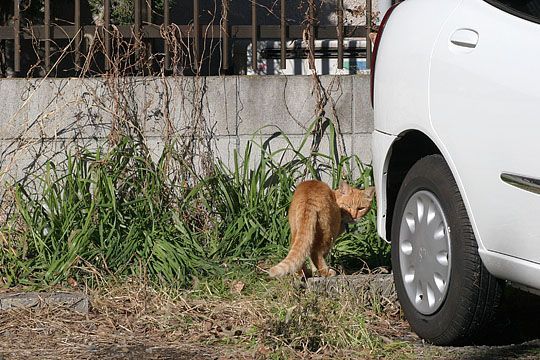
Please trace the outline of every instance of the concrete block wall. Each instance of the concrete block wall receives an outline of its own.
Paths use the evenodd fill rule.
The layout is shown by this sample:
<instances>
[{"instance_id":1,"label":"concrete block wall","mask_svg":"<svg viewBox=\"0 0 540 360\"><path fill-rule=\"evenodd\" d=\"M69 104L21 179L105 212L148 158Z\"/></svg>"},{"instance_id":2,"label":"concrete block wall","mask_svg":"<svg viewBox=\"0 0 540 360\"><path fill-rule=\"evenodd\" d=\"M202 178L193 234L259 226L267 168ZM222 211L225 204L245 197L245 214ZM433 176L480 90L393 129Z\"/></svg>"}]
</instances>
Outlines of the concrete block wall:
<instances>
[{"instance_id":1,"label":"concrete block wall","mask_svg":"<svg viewBox=\"0 0 540 360\"><path fill-rule=\"evenodd\" d=\"M94 147L98 144L106 142L119 107L127 104L128 112L125 116L128 120L139 122L149 146L157 155L162 147L164 135L168 129L173 129L173 136L203 135L211 148L216 156L230 165L234 149L242 154L247 141L254 139L262 143L280 128L294 144L299 144L315 117L317 104L313 78L309 76L226 76L228 77L124 78L112 85L103 79L0 79L0 181L21 177L35 170L36 165L55 155L60 156L67 147L77 145ZM344 151L347 155L357 154L364 163L371 163L370 139L373 128L373 117L369 97L369 75L350 75L346 76L322 76L321 81L330 98L325 108L326 115L339 125L343 137ZM328 151L328 140L323 140L320 151ZM279 148L281 139L273 139L273 148Z\"/></svg>"}]
</instances>

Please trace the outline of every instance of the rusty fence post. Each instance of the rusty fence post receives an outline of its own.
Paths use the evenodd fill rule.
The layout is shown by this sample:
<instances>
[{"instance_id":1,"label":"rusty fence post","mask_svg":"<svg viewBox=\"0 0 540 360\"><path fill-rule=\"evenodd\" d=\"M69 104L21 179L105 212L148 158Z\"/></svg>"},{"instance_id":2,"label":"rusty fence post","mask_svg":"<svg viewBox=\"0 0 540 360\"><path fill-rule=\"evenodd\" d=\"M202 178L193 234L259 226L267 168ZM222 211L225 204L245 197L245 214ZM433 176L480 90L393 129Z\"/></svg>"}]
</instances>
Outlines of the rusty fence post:
<instances>
[{"instance_id":1,"label":"rusty fence post","mask_svg":"<svg viewBox=\"0 0 540 360\"><path fill-rule=\"evenodd\" d=\"M257 73L258 68L257 63L258 59L257 58L257 10L256 6L257 6L256 0L251 0L252 2L251 10L252 19L251 30L252 52L252 68L255 73Z\"/></svg>"},{"instance_id":2,"label":"rusty fence post","mask_svg":"<svg viewBox=\"0 0 540 360\"><path fill-rule=\"evenodd\" d=\"M164 12L163 17L164 15L164 23L165 31L167 32L169 31L170 19L170 15L169 0L164 0L163 4L164 8L163 10ZM170 68L170 51L168 42L167 38L164 38L164 65L166 71Z\"/></svg>"},{"instance_id":3,"label":"rusty fence post","mask_svg":"<svg viewBox=\"0 0 540 360\"><path fill-rule=\"evenodd\" d=\"M110 10L111 12L110 0L104 0L104 20L103 35L104 39L105 57L105 67L106 71L111 70L111 51L110 16Z\"/></svg>"},{"instance_id":4,"label":"rusty fence post","mask_svg":"<svg viewBox=\"0 0 540 360\"><path fill-rule=\"evenodd\" d=\"M134 0L134 31L137 38L138 39L140 35L141 27L141 0Z\"/></svg>"},{"instance_id":5,"label":"rusty fence post","mask_svg":"<svg viewBox=\"0 0 540 360\"><path fill-rule=\"evenodd\" d=\"M193 0L193 23L194 27L193 36L193 52L194 58L195 72L197 73L199 72L200 52L200 0Z\"/></svg>"},{"instance_id":6,"label":"rusty fence post","mask_svg":"<svg viewBox=\"0 0 540 360\"><path fill-rule=\"evenodd\" d=\"M343 0L337 0L337 37L338 45L337 43L338 49L338 69L343 69L344 42L344 27L343 4Z\"/></svg>"},{"instance_id":7,"label":"rusty fence post","mask_svg":"<svg viewBox=\"0 0 540 360\"><path fill-rule=\"evenodd\" d=\"M146 42L147 49L144 53L144 57L145 56L147 61L150 61L153 51L154 46L154 42L153 38L149 37ZM152 0L145 0L146 2L146 21L147 25L152 25L152 19L153 21L152 12ZM144 27L143 25L143 29L144 31ZM143 30L143 34L144 36L144 32Z\"/></svg>"},{"instance_id":8,"label":"rusty fence post","mask_svg":"<svg viewBox=\"0 0 540 360\"><path fill-rule=\"evenodd\" d=\"M50 0L45 0L44 3L44 58L45 70L48 74L51 68L50 55L51 57L50 45L51 47L51 17Z\"/></svg>"},{"instance_id":9,"label":"rusty fence post","mask_svg":"<svg viewBox=\"0 0 540 360\"><path fill-rule=\"evenodd\" d=\"M21 19L20 4L19 0L14 0L14 29L13 27L14 35L13 33L14 39L14 69L17 75L20 73L21 69Z\"/></svg>"},{"instance_id":10,"label":"rusty fence post","mask_svg":"<svg viewBox=\"0 0 540 360\"><path fill-rule=\"evenodd\" d=\"M286 0L280 0L281 5L280 18L280 65L281 69L286 69L286 43L287 31L285 15L286 15Z\"/></svg>"},{"instance_id":11,"label":"rusty fence post","mask_svg":"<svg viewBox=\"0 0 540 360\"><path fill-rule=\"evenodd\" d=\"M309 3L309 9L308 13L309 19L308 18L309 28L309 50L312 55L313 53L313 61L309 61L309 69L311 70L315 69L315 0L310 0Z\"/></svg>"},{"instance_id":12,"label":"rusty fence post","mask_svg":"<svg viewBox=\"0 0 540 360\"><path fill-rule=\"evenodd\" d=\"M136 55L135 63L135 67L138 71L140 69L139 62L141 57L144 53L139 47L142 42L141 30L142 22L141 11L142 13L142 7L141 0L134 0L134 30L133 30L135 37L135 57Z\"/></svg>"},{"instance_id":13,"label":"rusty fence post","mask_svg":"<svg viewBox=\"0 0 540 360\"><path fill-rule=\"evenodd\" d=\"M222 25L221 29L222 35L221 34L223 44L222 55L223 57L222 68L225 73L229 68L229 36L230 32L229 23L229 0L222 0Z\"/></svg>"},{"instance_id":14,"label":"rusty fence post","mask_svg":"<svg viewBox=\"0 0 540 360\"><path fill-rule=\"evenodd\" d=\"M81 23L81 13L80 0L75 0L74 18L75 32L75 48L74 58L75 66L75 70L78 71L81 69L81 51L80 53L81 47L82 32Z\"/></svg>"},{"instance_id":15,"label":"rusty fence post","mask_svg":"<svg viewBox=\"0 0 540 360\"><path fill-rule=\"evenodd\" d=\"M152 0L146 0L146 20L150 25L152 22Z\"/></svg>"}]
</instances>

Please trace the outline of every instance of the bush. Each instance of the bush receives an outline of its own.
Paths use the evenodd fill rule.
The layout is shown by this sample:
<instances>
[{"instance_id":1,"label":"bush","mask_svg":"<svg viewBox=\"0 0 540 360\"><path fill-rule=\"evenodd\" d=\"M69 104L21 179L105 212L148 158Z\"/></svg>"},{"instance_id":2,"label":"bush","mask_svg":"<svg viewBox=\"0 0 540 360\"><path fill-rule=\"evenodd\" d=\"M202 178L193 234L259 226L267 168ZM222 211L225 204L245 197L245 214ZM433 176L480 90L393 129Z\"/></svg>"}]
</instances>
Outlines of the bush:
<instances>
[{"instance_id":1,"label":"bush","mask_svg":"<svg viewBox=\"0 0 540 360\"><path fill-rule=\"evenodd\" d=\"M15 184L16 214L1 231L8 240L3 242L0 257L0 272L6 284L55 284L70 277L107 276L144 275L157 282L180 286L187 286L192 278L219 271L219 264L245 260L276 259L286 254L289 242L289 228L286 216L294 185L303 178L327 178L336 186L344 173L353 185L371 185L370 168L364 168L356 156L338 158L335 151L330 154L312 153L308 156L301 155L309 136L296 148L284 134L277 132L264 143L248 142L243 155L234 153L232 169L218 161L212 174L192 182L170 173L172 160L183 166L172 145L166 147L159 159L154 162L143 143L127 137L108 150L101 148L96 151L80 150L66 154L67 161L56 164L52 161L46 162L44 172L30 185ZM374 210L355 228L359 231L346 234L337 244L333 262L349 268L365 263L379 265L386 263L389 248L377 238ZM270 144L276 137L288 145L273 152ZM330 126L330 143L335 145L335 130ZM359 167L360 177L352 178L354 165Z\"/></svg>"},{"instance_id":2,"label":"bush","mask_svg":"<svg viewBox=\"0 0 540 360\"><path fill-rule=\"evenodd\" d=\"M178 195L167 182L162 171L162 160L155 163L141 154L140 146L127 138L104 154L101 149L95 152L85 151L67 155L67 163L56 165L50 161L46 163L44 174L36 179L37 188L33 192L21 185L15 186L16 204L22 226L16 231L10 231L10 241L0 256L2 269L8 283L33 282L55 283L82 271L109 273L120 275L138 273L143 269L151 276L167 282L183 285L193 273L205 272L204 252L196 237L181 219L181 213L175 210Z\"/></svg>"}]
</instances>

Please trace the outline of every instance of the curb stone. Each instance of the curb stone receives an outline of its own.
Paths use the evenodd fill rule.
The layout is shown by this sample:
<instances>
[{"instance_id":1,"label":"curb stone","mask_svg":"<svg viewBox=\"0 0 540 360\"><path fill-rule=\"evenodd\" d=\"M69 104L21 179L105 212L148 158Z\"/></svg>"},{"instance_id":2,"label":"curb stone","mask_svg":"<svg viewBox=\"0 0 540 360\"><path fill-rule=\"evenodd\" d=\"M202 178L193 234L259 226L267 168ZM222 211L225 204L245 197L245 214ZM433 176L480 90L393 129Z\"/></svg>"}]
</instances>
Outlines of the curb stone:
<instances>
[{"instance_id":1,"label":"curb stone","mask_svg":"<svg viewBox=\"0 0 540 360\"><path fill-rule=\"evenodd\" d=\"M320 277L315 277L307 279L306 288L310 291L331 296L341 296L345 294L351 294L355 296L370 299L377 298L386 300L386 302L396 305L398 304L394 286L393 277L391 274L362 274L358 275L340 275L328 278Z\"/></svg>"},{"instance_id":2,"label":"curb stone","mask_svg":"<svg viewBox=\"0 0 540 360\"><path fill-rule=\"evenodd\" d=\"M58 292L28 292L26 293L6 293L0 294L0 311L4 311L12 309L30 309L41 308L49 306L54 307L63 307L73 311L85 314L88 314L89 310L89 299L87 295L80 293Z\"/></svg>"}]
</instances>

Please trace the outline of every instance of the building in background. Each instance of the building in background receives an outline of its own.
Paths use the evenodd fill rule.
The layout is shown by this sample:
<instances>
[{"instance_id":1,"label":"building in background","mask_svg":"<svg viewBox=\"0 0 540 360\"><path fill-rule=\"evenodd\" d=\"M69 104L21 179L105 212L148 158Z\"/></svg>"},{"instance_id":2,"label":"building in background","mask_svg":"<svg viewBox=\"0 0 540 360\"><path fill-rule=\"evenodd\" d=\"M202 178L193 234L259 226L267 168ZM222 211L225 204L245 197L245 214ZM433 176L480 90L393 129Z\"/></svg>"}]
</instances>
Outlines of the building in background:
<instances>
[{"instance_id":1,"label":"building in background","mask_svg":"<svg viewBox=\"0 0 540 360\"><path fill-rule=\"evenodd\" d=\"M245 73L252 75L306 75L311 74L309 63L309 53L306 41L295 40L287 42L287 53L286 68L280 68L280 41L257 41L257 70L254 70L252 63L252 43L247 44L245 65L240 67L245 69ZM368 68L366 62L366 38L345 38L344 43L344 52L343 69L338 69L338 41L334 39L319 39L315 41L315 49L313 53L316 70L319 75L331 74L336 75L354 74L366 72ZM344 20L346 25L359 26L365 26L366 22L365 12L366 0L344 0ZM329 2L321 1L319 18L321 25L337 25L337 15L335 11L335 2ZM373 25L378 25L386 12L394 1L390 0L374 0L372 6Z\"/></svg>"}]
</instances>

